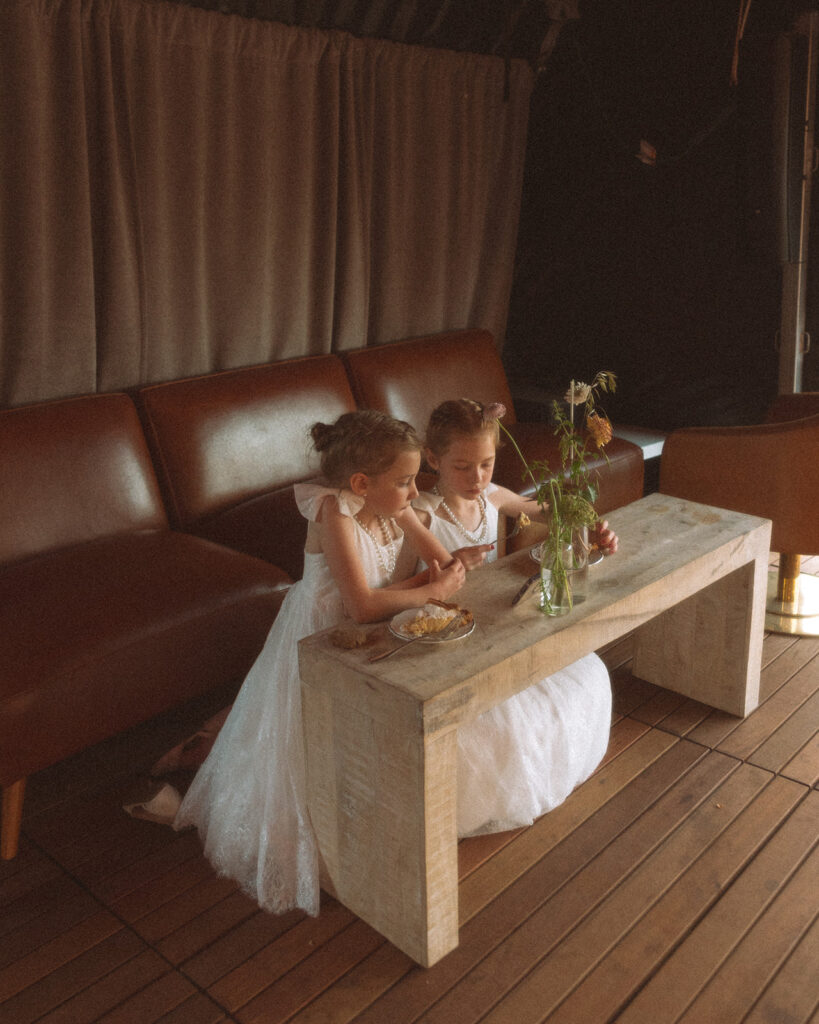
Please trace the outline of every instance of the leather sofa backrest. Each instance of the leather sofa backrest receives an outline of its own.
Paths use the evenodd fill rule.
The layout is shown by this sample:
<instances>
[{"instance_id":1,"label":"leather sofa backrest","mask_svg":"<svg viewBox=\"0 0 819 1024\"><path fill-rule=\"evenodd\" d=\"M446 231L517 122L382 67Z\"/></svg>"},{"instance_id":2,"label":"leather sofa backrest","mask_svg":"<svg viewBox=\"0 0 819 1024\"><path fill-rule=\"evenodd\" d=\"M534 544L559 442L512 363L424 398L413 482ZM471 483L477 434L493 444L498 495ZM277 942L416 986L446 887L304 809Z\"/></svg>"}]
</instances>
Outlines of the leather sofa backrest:
<instances>
[{"instance_id":1,"label":"leather sofa backrest","mask_svg":"<svg viewBox=\"0 0 819 1024\"><path fill-rule=\"evenodd\" d=\"M322 355L288 360L142 387L134 393L153 455L172 525L276 563L296 579L301 573L306 526L296 510L292 484L315 476L319 468L308 429L317 421L332 422L341 414L356 408L342 362L336 355Z\"/></svg>"},{"instance_id":2,"label":"leather sofa backrest","mask_svg":"<svg viewBox=\"0 0 819 1024\"><path fill-rule=\"evenodd\" d=\"M661 459L660 490L664 494L772 519L771 551L806 555L819 554L819 516L815 513L819 499L819 418L818 414L798 419L776 421L757 425L679 428L667 435Z\"/></svg>"},{"instance_id":3,"label":"leather sofa backrest","mask_svg":"<svg viewBox=\"0 0 819 1024\"><path fill-rule=\"evenodd\" d=\"M135 406L125 393L85 396L0 411L0 555L0 564L11 564L45 552L116 534L168 527L158 485Z\"/></svg>"},{"instance_id":4,"label":"leather sofa backrest","mask_svg":"<svg viewBox=\"0 0 819 1024\"><path fill-rule=\"evenodd\" d=\"M441 402L462 396L488 404L501 401L508 409L502 423L512 432L527 458L544 461L552 467L560 466L559 447L552 425L546 422L522 423L518 421L504 368L491 333L485 330L458 330L344 352L342 356L359 407L380 409L409 422L423 435L430 413ZM589 456L590 468L598 473L600 492L597 507L601 515L643 495L643 457L638 447L616 437L607 448L605 456ZM532 487L524 477L519 457L511 445L502 443L498 450L494 474L495 482L521 493L531 493ZM418 481L421 489L430 486L432 477L422 474Z\"/></svg>"},{"instance_id":5,"label":"leather sofa backrest","mask_svg":"<svg viewBox=\"0 0 819 1024\"><path fill-rule=\"evenodd\" d=\"M422 434L433 409L443 401L455 398L468 398L485 403L502 402L508 410L504 422L507 426L515 422L514 407L505 372L491 333L485 330L461 330L369 347L342 353L358 407L377 409L409 422Z\"/></svg>"}]
</instances>

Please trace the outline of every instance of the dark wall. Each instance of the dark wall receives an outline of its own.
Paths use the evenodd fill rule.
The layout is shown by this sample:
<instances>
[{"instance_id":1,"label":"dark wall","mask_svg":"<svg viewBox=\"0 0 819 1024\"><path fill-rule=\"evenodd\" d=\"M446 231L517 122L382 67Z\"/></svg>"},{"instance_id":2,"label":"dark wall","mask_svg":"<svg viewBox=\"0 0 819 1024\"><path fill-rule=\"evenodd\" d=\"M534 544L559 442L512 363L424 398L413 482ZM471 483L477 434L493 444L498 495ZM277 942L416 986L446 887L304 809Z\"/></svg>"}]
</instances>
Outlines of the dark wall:
<instances>
[{"instance_id":1,"label":"dark wall","mask_svg":"<svg viewBox=\"0 0 819 1024\"><path fill-rule=\"evenodd\" d=\"M567 24L547 70L539 78L532 101L526 181L505 359L510 376L557 391L574 375L586 380L598 369L612 369L620 375L618 393L606 408L616 419L668 429L687 424L755 422L776 390L777 362L773 339L779 326L781 277L775 237L771 131L773 84L772 42L786 21L782 5L752 4L740 53L737 86L729 84L739 4L686 0L593 0L581 4L581 20ZM635 158L642 137L657 147L655 167Z\"/></svg>"}]
</instances>

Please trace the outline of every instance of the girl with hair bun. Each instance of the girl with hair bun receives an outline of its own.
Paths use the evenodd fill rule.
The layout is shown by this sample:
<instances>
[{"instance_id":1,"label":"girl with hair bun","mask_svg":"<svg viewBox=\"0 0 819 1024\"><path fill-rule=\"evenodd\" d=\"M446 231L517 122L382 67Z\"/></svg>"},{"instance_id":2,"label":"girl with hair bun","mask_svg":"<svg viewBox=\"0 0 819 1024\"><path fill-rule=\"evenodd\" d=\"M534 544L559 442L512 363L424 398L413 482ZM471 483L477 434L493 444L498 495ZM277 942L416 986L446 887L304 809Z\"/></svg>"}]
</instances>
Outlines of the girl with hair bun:
<instances>
[{"instance_id":1,"label":"girl with hair bun","mask_svg":"<svg viewBox=\"0 0 819 1024\"><path fill-rule=\"evenodd\" d=\"M349 615L360 623L387 618L405 609L421 607L430 599L447 600L462 586L466 570L421 524L410 503L418 494L414 481L420 465L421 443L411 426L374 411L346 413L333 424L316 423L310 432L321 459L322 481L295 485L296 501L308 524L303 578L291 587L264 645L173 820L174 828L198 827L206 855L219 874L232 878L266 910L279 913L298 907L315 916L319 908L318 853L307 809L297 644L301 638L338 623ZM419 557L430 569L414 573Z\"/></svg>"}]
</instances>

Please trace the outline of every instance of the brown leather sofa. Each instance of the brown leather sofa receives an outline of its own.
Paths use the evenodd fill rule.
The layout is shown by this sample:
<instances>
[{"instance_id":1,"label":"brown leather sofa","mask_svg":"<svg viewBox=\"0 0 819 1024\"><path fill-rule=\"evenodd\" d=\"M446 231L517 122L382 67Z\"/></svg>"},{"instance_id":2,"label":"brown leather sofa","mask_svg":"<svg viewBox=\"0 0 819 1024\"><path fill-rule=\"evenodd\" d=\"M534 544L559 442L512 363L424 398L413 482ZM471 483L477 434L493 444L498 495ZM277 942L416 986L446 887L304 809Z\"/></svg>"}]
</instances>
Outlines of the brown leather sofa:
<instances>
[{"instance_id":1,"label":"brown leather sofa","mask_svg":"<svg viewBox=\"0 0 819 1024\"><path fill-rule=\"evenodd\" d=\"M317 420L329 422L357 406L387 409L423 430L428 413L441 399L463 396L506 403L515 434L530 457L551 459L557 450L549 426L515 423L513 404L492 337L484 331L458 331L345 354L308 357L142 387L130 394L97 395L0 411L0 740L0 784L3 788L2 857L14 856L27 775L220 685L240 682L258 652L290 583L301 575L306 526L295 505L292 485L316 474L308 427ZM609 463L601 462L601 512L642 496L642 456L638 447L621 442L613 446ZM502 481L519 488L522 475L510 449L498 470Z\"/></svg>"},{"instance_id":2,"label":"brown leather sofa","mask_svg":"<svg viewBox=\"0 0 819 1024\"><path fill-rule=\"evenodd\" d=\"M172 526L276 563L294 579L301 577L306 526L295 507L292 484L315 475L317 467L311 456L309 428L317 420L331 421L356 407L380 409L412 423L421 432L433 407L448 397L465 395L485 402L502 401L508 409L506 420L527 457L558 464L558 446L551 425L517 422L506 377L491 333L480 330L462 330L331 355L295 359L147 386L134 391ZM615 438L591 463L599 475L600 495L597 505L602 515L643 495L643 457L638 446ZM495 478L513 489L524 490L521 463L511 444L501 450ZM433 478L423 473L418 484L428 486Z\"/></svg>"},{"instance_id":3,"label":"brown leather sofa","mask_svg":"<svg viewBox=\"0 0 819 1024\"><path fill-rule=\"evenodd\" d=\"M0 783L3 789L1 852L6 860L16 853L26 778L34 772L232 679L240 682L261 647L290 580L277 566L206 540L170 530L136 408L126 394L110 393L0 411L0 670Z\"/></svg>"}]
</instances>

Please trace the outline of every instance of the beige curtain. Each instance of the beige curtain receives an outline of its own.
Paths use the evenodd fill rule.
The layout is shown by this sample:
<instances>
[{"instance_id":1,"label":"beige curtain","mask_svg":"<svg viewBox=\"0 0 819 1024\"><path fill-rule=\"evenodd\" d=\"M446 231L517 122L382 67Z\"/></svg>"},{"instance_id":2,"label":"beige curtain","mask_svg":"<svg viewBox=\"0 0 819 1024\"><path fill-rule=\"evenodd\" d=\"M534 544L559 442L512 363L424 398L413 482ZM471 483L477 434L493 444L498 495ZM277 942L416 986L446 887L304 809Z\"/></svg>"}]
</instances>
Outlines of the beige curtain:
<instances>
[{"instance_id":1,"label":"beige curtain","mask_svg":"<svg viewBox=\"0 0 819 1024\"><path fill-rule=\"evenodd\" d=\"M344 33L302 29L148 0L5 0L0 7L0 171L0 403L8 405L347 348L458 327L482 326L503 338L513 265L531 78L527 65L513 61L507 84L501 59L354 38Z\"/></svg>"}]
</instances>

